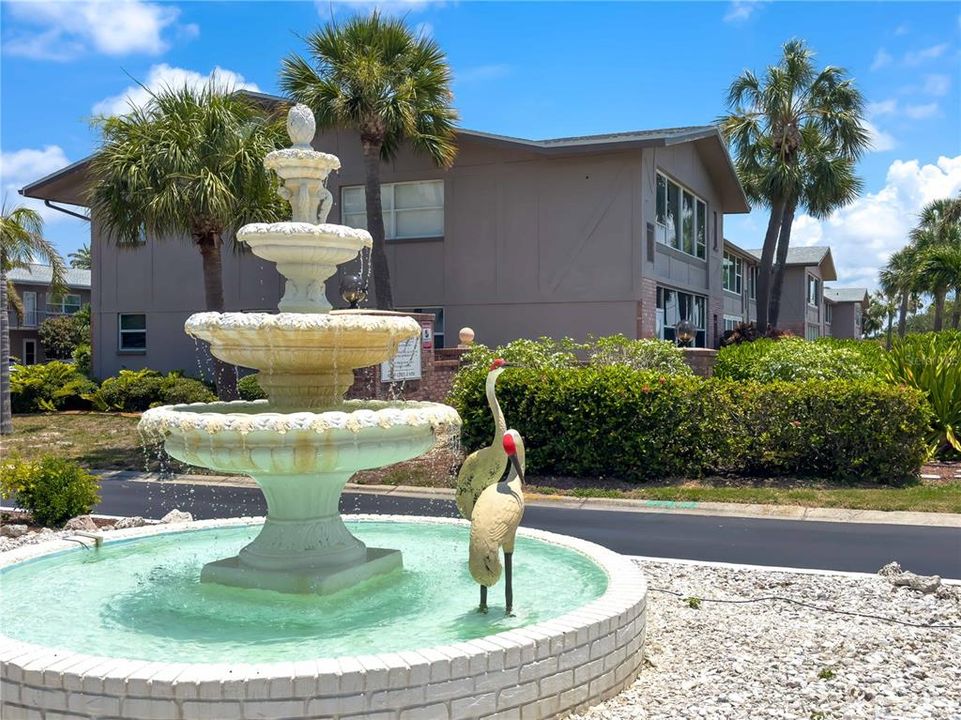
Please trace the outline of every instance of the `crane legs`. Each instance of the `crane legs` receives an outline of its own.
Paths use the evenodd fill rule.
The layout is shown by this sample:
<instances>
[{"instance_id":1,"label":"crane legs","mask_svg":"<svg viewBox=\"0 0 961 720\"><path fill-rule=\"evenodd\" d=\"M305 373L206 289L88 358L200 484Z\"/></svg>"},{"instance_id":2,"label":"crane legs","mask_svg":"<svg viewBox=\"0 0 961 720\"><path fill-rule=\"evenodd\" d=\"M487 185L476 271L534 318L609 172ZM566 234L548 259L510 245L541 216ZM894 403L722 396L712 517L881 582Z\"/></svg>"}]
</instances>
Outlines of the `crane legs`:
<instances>
[{"instance_id":1,"label":"crane legs","mask_svg":"<svg viewBox=\"0 0 961 720\"><path fill-rule=\"evenodd\" d=\"M512 578L512 553L504 553L505 585L505 611L508 616L512 616L513 595ZM488 587L484 585L480 585L480 603L478 611L486 614L488 610L487 599Z\"/></svg>"}]
</instances>

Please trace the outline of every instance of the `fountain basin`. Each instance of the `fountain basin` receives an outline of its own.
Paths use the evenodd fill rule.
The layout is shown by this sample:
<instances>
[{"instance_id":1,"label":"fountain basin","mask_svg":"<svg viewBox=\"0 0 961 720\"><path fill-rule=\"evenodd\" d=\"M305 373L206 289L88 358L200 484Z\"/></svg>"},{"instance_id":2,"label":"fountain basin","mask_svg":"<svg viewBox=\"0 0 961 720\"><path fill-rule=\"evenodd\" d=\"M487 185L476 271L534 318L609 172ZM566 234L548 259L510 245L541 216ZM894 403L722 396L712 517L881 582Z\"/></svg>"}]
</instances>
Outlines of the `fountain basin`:
<instances>
[{"instance_id":1,"label":"fountain basin","mask_svg":"<svg viewBox=\"0 0 961 720\"><path fill-rule=\"evenodd\" d=\"M367 314L351 310L328 313L227 313L205 312L191 315L185 323L185 331L191 336L209 342L212 354L225 362L259 370L258 381L275 407L305 410L328 407L339 403L353 382L353 370L387 361L395 355L401 342L419 335L420 325L410 316L389 313Z\"/></svg>"},{"instance_id":2,"label":"fountain basin","mask_svg":"<svg viewBox=\"0 0 961 720\"><path fill-rule=\"evenodd\" d=\"M373 621L363 636L341 616L310 612L302 597L224 588L226 595L254 594L250 604L260 606L272 597L297 606L283 611L267 603L261 616L276 623L250 621L247 641L228 650L221 622L230 622L235 605L174 599L159 610L136 593L88 619L64 607L65 622L82 631L92 622L144 633L143 642L122 642L123 652L108 652L110 644L90 636L79 653L49 622L28 624L21 618L39 604L24 599L20 607L11 607L17 572L32 572L26 560L59 561L43 557L68 549L70 559L93 555L64 540L21 548L0 559L5 577L0 654L3 717L29 717L28 709L66 712L80 718L284 718L414 716L429 718L487 717L501 712L538 718L558 717L613 695L632 681L641 664L645 623L646 583L632 561L591 543L559 535L520 528L515 569L517 618L505 618L497 606L498 590L493 591L491 614L484 616L472 612L476 591L459 557L451 560L463 569L452 577L444 564L445 547L427 546L427 572L444 581L425 583L436 594L422 598L389 578L376 579L377 592L349 591L350 595L310 600L331 607L353 606L351 597L374 603L393 591L409 612L386 607L384 625ZM456 520L355 515L350 522L388 528L396 524L399 534L434 539L451 531L451 542L464 550L467 524ZM171 533L169 527L150 527L109 533L102 552L133 552L137 540L185 538L202 533ZM206 606L218 619L201 643L178 651L170 636L186 627L206 628L206 619L175 623L168 612L190 613ZM571 607L571 565L599 574L607 582ZM236 532L257 519L195 522L191 527L206 532ZM256 662L251 653L278 646L276 634L285 628L291 640L271 662ZM311 629L319 626L344 629L345 636L327 651ZM145 586L168 580L165 590L199 585L146 573ZM559 551L558 564L546 563L542 550ZM427 612L426 619L409 611L419 598ZM423 558L397 577L423 571ZM142 655L176 657L173 663L142 659ZM55 639L52 643L31 635L30 627ZM435 595L457 603L454 615ZM397 630L413 633L407 641L397 642ZM71 603L87 597L78 586ZM140 609L121 623L123 610ZM113 589L97 585L97 592L109 594ZM116 574L118 587L127 579ZM184 657L207 661L181 662Z\"/></svg>"}]
</instances>

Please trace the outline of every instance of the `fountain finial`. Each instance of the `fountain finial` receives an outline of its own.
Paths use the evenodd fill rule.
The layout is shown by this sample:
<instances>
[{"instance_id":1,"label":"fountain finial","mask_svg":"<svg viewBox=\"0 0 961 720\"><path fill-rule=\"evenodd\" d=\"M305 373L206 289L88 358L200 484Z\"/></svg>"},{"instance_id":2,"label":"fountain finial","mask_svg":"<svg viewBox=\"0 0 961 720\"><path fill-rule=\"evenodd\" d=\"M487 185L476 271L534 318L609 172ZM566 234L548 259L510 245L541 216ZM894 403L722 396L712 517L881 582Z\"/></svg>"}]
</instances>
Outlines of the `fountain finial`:
<instances>
[{"instance_id":1,"label":"fountain finial","mask_svg":"<svg viewBox=\"0 0 961 720\"><path fill-rule=\"evenodd\" d=\"M286 126L293 148L310 150L316 127L314 115L310 108L306 105L299 103L289 109Z\"/></svg>"}]
</instances>

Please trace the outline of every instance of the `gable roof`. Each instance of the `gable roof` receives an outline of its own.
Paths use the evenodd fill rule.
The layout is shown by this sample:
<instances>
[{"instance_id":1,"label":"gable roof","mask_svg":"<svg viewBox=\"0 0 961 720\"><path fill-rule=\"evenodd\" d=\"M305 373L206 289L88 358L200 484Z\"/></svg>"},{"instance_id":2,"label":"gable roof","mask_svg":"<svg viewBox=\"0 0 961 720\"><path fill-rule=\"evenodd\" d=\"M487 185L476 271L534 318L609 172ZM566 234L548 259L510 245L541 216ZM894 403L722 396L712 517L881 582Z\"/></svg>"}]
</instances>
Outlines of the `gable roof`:
<instances>
[{"instance_id":1,"label":"gable roof","mask_svg":"<svg viewBox=\"0 0 961 720\"><path fill-rule=\"evenodd\" d=\"M851 288L824 287L824 297L829 300L836 303L841 302L866 302L868 299L868 290L864 288L849 287Z\"/></svg>"},{"instance_id":2,"label":"gable roof","mask_svg":"<svg viewBox=\"0 0 961 720\"><path fill-rule=\"evenodd\" d=\"M52 282L52 268L48 265L32 263L23 268L16 268L8 271L8 278L14 283L48 285ZM72 268L67 268L65 275L66 286L73 289L91 289L91 271L86 269Z\"/></svg>"},{"instance_id":3,"label":"gable roof","mask_svg":"<svg viewBox=\"0 0 961 720\"><path fill-rule=\"evenodd\" d=\"M691 142L699 143L708 161L721 172L722 177L718 179L719 192L725 213L745 213L750 211L749 203L738 178L725 142L715 125L668 128L534 140L459 128L456 133L465 140L525 149L539 154L550 155L565 155L649 147L664 147ZM24 186L19 192L26 197L63 202L78 205L86 205L80 189L86 180L86 174L92 155ZM267 107L291 103L288 98L243 90L237 93Z\"/></svg>"},{"instance_id":4,"label":"gable roof","mask_svg":"<svg viewBox=\"0 0 961 720\"><path fill-rule=\"evenodd\" d=\"M821 274L822 280L833 281L837 279L837 275L830 246L799 246L789 248L786 261L787 266L810 266L821 267ZM748 249L747 252L757 259L761 259L762 249Z\"/></svg>"}]
</instances>

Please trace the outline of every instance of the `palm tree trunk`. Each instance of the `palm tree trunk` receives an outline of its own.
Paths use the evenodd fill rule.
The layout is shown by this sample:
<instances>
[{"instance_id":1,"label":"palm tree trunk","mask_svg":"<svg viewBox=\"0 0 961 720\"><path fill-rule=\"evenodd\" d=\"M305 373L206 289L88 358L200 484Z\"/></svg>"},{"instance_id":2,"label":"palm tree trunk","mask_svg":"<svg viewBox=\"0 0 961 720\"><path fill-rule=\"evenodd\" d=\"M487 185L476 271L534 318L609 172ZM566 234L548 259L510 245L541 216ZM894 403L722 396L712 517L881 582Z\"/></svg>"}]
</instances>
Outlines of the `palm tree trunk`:
<instances>
[{"instance_id":1,"label":"palm tree trunk","mask_svg":"<svg viewBox=\"0 0 961 720\"><path fill-rule=\"evenodd\" d=\"M894 313L893 306L888 306L892 308L887 314L886 349L890 351L892 346L892 340L894 317Z\"/></svg>"},{"instance_id":2,"label":"palm tree trunk","mask_svg":"<svg viewBox=\"0 0 961 720\"><path fill-rule=\"evenodd\" d=\"M371 252L371 269L374 286L374 300L378 309L389 310L393 309L393 303L389 267L386 256L385 241L386 234L383 219L380 176L382 141L362 137L365 172L365 184L367 228L372 237L373 244Z\"/></svg>"},{"instance_id":3,"label":"palm tree trunk","mask_svg":"<svg viewBox=\"0 0 961 720\"><path fill-rule=\"evenodd\" d=\"M898 333L899 337L904 337L906 332L906 323L909 301L909 291L903 290L901 296L901 300L899 309L898 328Z\"/></svg>"},{"instance_id":4,"label":"palm tree trunk","mask_svg":"<svg viewBox=\"0 0 961 720\"><path fill-rule=\"evenodd\" d=\"M957 330L961 324L961 287L955 288L951 323L953 329Z\"/></svg>"},{"instance_id":5,"label":"palm tree trunk","mask_svg":"<svg viewBox=\"0 0 961 720\"><path fill-rule=\"evenodd\" d=\"M0 261L0 436L13 433L11 400L10 393L10 336L9 311L7 293L7 273Z\"/></svg>"},{"instance_id":6,"label":"palm tree trunk","mask_svg":"<svg viewBox=\"0 0 961 720\"><path fill-rule=\"evenodd\" d=\"M202 258L206 311L224 312L224 301L222 271L222 240L219 234L214 232L207 232L199 236L198 245ZM214 372L218 398L226 401L238 399L236 368L216 358L213 358Z\"/></svg>"},{"instance_id":7,"label":"palm tree trunk","mask_svg":"<svg viewBox=\"0 0 961 720\"><path fill-rule=\"evenodd\" d=\"M946 294L947 292L946 288L936 288L934 291L934 304L935 308L934 315L934 325L933 329L935 332L943 330L943 318Z\"/></svg>"},{"instance_id":8,"label":"palm tree trunk","mask_svg":"<svg viewBox=\"0 0 961 720\"><path fill-rule=\"evenodd\" d=\"M772 326L777 327L779 319L779 312L786 266L786 262L797 204L797 199L792 199L786 203L781 221L774 268L770 300L769 321Z\"/></svg>"},{"instance_id":9,"label":"palm tree trunk","mask_svg":"<svg viewBox=\"0 0 961 720\"><path fill-rule=\"evenodd\" d=\"M764 241L758 270L757 307L757 326L760 332L764 333L768 328L771 291L771 280L772 264L776 248L778 235L786 203L782 200L777 200L772 207L769 222Z\"/></svg>"}]
</instances>

